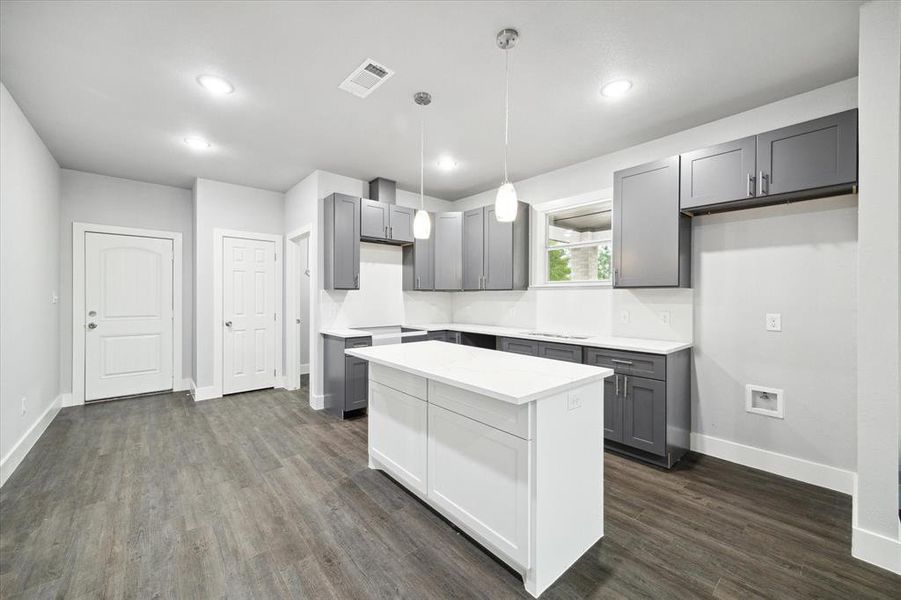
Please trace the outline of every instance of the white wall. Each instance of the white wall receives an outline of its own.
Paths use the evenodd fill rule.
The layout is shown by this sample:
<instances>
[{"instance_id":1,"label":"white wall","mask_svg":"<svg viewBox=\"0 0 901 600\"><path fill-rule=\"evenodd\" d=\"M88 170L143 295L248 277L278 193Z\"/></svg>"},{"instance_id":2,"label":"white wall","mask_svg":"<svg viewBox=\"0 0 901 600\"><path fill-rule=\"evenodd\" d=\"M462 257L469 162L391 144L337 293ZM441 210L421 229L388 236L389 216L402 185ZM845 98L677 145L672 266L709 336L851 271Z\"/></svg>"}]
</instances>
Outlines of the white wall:
<instances>
[{"instance_id":1,"label":"white wall","mask_svg":"<svg viewBox=\"0 0 901 600\"><path fill-rule=\"evenodd\" d=\"M72 242L73 222L78 222L180 232L182 236L183 251L182 280L182 337L183 377L192 378L193 320L193 237L191 190L71 170L61 169L60 174L60 220L58 225L60 244L60 390L72 392Z\"/></svg>"},{"instance_id":2,"label":"white wall","mask_svg":"<svg viewBox=\"0 0 901 600\"><path fill-rule=\"evenodd\" d=\"M284 194L275 192L204 179L196 179L193 193L194 202L195 272L194 348L195 360L194 380L197 388L208 388L213 385L214 337L213 327L214 309L213 276L214 228L226 229L257 233L285 235L284 213Z\"/></svg>"},{"instance_id":3,"label":"white wall","mask_svg":"<svg viewBox=\"0 0 901 600\"><path fill-rule=\"evenodd\" d=\"M898 515L899 433L901 414L901 303L901 202L899 171L901 147L901 4L894 2L872 2L862 6L860 14L859 84L860 111L859 130L860 191L858 308L859 312L857 358L857 493L855 498L852 549L855 556L901 573L901 547Z\"/></svg>"},{"instance_id":4,"label":"white wall","mask_svg":"<svg viewBox=\"0 0 901 600\"><path fill-rule=\"evenodd\" d=\"M694 340L693 431L846 470L854 469L855 303L856 202L853 197L805 202L791 206L733 212L693 219L693 290L615 290L602 288L488 293L454 293L453 320L651 338ZM516 183L519 198L532 204L597 193L609 193L616 170L853 108L857 105L857 79L852 79ZM744 385L747 381L787 390L786 418L782 421L744 413ZM763 328L765 312L783 312L784 332L766 337ZM492 203L494 190L456 201L458 210ZM662 324L659 313L670 312L670 325ZM621 319L622 311L630 313L628 323Z\"/></svg>"},{"instance_id":5,"label":"white wall","mask_svg":"<svg viewBox=\"0 0 901 600\"><path fill-rule=\"evenodd\" d=\"M0 485L9 476L59 409L59 307L50 300L59 289L59 167L4 85L0 83L0 230L0 372ZM23 397L26 405L25 415L21 410Z\"/></svg>"}]
</instances>

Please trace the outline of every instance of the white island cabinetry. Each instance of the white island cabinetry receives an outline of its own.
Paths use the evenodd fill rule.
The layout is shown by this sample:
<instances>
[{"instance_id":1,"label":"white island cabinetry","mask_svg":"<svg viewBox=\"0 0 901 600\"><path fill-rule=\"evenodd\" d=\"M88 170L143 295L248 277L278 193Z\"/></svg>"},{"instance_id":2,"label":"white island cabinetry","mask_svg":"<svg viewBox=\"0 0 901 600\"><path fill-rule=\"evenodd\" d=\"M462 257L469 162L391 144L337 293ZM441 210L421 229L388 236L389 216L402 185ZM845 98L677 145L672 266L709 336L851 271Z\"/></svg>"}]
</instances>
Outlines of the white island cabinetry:
<instances>
[{"instance_id":1,"label":"white island cabinetry","mask_svg":"<svg viewBox=\"0 0 901 600\"><path fill-rule=\"evenodd\" d=\"M436 342L409 344L347 350L348 354L370 361L369 467L383 470L522 574L528 591L537 597L603 535L603 378L612 373L606 369Z\"/></svg>"}]
</instances>

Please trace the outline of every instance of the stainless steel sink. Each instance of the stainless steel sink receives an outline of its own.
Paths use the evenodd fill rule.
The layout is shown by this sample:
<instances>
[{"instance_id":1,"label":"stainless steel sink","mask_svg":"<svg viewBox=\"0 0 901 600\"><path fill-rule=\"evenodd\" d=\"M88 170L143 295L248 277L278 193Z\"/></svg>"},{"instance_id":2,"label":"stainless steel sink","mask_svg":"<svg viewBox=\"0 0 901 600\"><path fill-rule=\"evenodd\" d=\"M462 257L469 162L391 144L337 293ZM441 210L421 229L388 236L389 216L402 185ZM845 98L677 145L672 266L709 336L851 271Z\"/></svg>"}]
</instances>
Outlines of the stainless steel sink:
<instances>
[{"instance_id":1,"label":"stainless steel sink","mask_svg":"<svg viewBox=\"0 0 901 600\"><path fill-rule=\"evenodd\" d=\"M574 335L570 335L557 333L536 331L528 331L526 332L521 332L525 335L527 335L556 338L558 339L581 340L587 339L591 336Z\"/></svg>"}]
</instances>

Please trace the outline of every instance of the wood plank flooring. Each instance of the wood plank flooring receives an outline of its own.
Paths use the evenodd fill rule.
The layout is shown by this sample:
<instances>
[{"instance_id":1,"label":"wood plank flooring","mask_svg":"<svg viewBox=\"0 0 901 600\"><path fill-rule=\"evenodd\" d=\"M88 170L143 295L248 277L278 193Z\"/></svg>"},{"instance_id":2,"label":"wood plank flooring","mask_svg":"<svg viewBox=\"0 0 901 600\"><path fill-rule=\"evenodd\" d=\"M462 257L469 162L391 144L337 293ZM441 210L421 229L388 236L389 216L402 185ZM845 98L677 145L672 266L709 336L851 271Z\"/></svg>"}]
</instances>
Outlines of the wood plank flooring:
<instances>
[{"instance_id":1,"label":"wood plank flooring","mask_svg":"<svg viewBox=\"0 0 901 600\"><path fill-rule=\"evenodd\" d=\"M0 595L4 598L527 598L520 579L387 477L366 467L366 419L342 422L309 408L305 392L263 391L195 404L185 394L171 394L64 409L0 492ZM606 456L606 537L581 558L542 598L900 598L901 578L850 558L850 498L707 457L690 456L682 467L669 474L610 454Z\"/></svg>"}]
</instances>

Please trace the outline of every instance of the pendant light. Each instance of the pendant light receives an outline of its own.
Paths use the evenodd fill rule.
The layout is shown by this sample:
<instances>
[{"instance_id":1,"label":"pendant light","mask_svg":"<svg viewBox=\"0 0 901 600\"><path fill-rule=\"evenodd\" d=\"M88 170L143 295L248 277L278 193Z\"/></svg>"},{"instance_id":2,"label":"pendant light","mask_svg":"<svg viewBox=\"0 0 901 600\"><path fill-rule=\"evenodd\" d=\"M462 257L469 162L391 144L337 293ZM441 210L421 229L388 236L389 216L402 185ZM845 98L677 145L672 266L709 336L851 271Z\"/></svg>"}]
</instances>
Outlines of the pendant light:
<instances>
[{"instance_id":1,"label":"pendant light","mask_svg":"<svg viewBox=\"0 0 901 600\"><path fill-rule=\"evenodd\" d=\"M512 222L516 219L518 207L518 200L515 188L509 180L507 167L509 138L509 50L516 45L518 38L518 32L511 28L505 28L498 33L496 39L498 47L505 51L505 129L504 152L504 180L497 192L495 204L495 214L498 222Z\"/></svg>"},{"instance_id":2,"label":"pendant light","mask_svg":"<svg viewBox=\"0 0 901 600\"><path fill-rule=\"evenodd\" d=\"M413 233L415 239L427 239L430 237L431 225L429 213L424 210L424 115L421 114L420 131L420 208L415 215L413 225ZM419 92L414 95L414 102L419 106L424 107L430 104L431 100L430 94L426 92Z\"/></svg>"}]
</instances>

